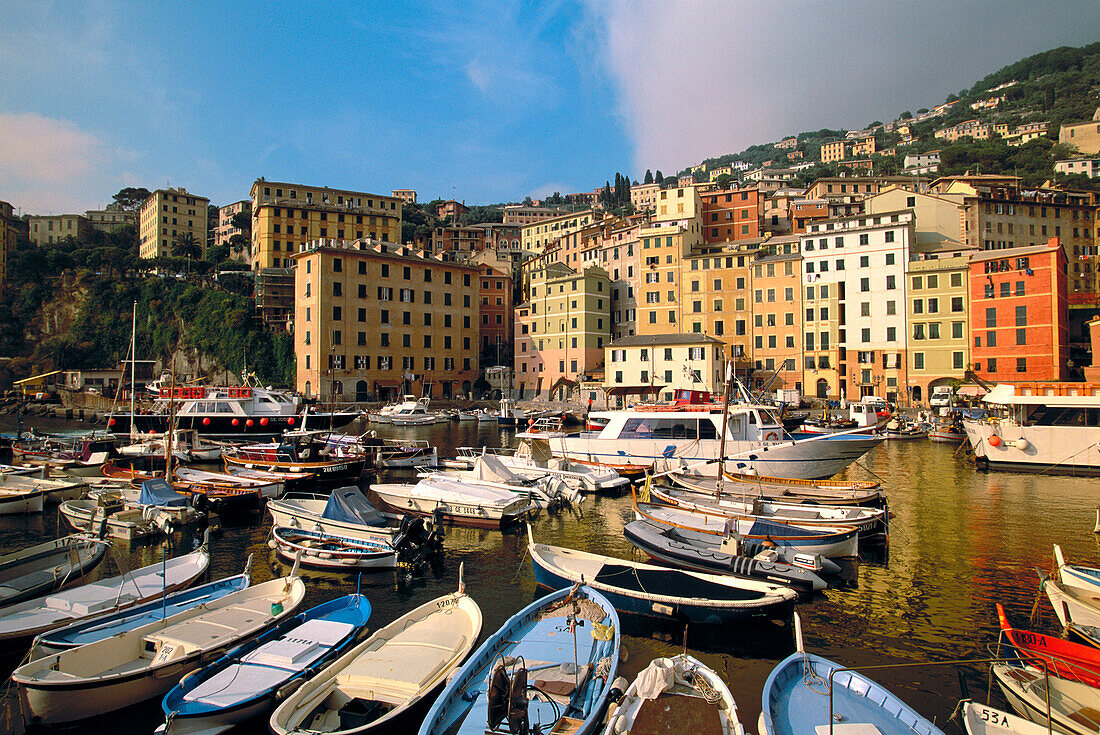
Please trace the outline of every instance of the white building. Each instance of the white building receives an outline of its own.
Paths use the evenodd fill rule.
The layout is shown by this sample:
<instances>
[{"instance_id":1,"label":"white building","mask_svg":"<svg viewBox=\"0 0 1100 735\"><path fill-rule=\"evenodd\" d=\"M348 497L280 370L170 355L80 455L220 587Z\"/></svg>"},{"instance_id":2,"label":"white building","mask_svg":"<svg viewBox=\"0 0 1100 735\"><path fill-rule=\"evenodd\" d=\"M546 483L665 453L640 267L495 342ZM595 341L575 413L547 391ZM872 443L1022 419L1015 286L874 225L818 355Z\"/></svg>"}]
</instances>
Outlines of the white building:
<instances>
[{"instance_id":1,"label":"white building","mask_svg":"<svg viewBox=\"0 0 1100 735\"><path fill-rule=\"evenodd\" d=\"M938 172L941 164L940 151L936 150L918 154L907 154L903 160L904 169L903 173L909 175L927 175Z\"/></svg>"},{"instance_id":2,"label":"white building","mask_svg":"<svg viewBox=\"0 0 1100 735\"><path fill-rule=\"evenodd\" d=\"M727 346L720 340L703 334L633 335L619 338L605 346L605 388L612 397L626 389L647 386L659 387L661 399L671 400L676 389L688 389L718 394L724 389L723 374Z\"/></svg>"},{"instance_id":3,"label":"white building","mask_svg":"<svg viewBox=\"0 0 1100 735\"><path fill-rule=\"evenodd\" d=\"M1068 175L1071 174L1083 174L1091 178L1097 178L1100 174L1100 158L1082 158L1078 159L1073 159L1057 161L1054 166L1056 172Z\"/></svg>"}]
</instances>

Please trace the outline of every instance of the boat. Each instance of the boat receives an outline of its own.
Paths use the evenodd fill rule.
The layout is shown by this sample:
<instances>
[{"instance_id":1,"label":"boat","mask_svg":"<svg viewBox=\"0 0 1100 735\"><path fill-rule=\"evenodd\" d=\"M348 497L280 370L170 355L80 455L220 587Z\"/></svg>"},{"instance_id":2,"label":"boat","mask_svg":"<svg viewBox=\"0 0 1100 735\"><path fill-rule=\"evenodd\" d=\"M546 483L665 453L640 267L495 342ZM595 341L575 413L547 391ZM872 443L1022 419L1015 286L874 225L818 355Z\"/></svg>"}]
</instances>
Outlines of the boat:
<instances>
[{"instance_id":1,"label":"boat","mask_svg":"<svg viewBox=\"0 0 1100 735\"><path fill-rule=\"evenodd\" d=\"M701 733L717 732L723 735L745 735L734 698L720 675L690 655L683 653L669 658L657 658L640 672L618 702L609 706L604 735L619 735L626 732L635 735L652 735L690 730Z\"/></svg>"},{"instance_id":2,"label":"boat","mask_svg":"<svg viewBox=\"0 0 1100 735\"><path fill-rule=\"evenodd\" d=\"M236 646L265 631L292 615L304 598L305 587L295 570L291 575L255 585L96 642L41 658L18 667L12 675L25 722L43 726L81 721L164 695L182 678Z\"/></svg>"},{"instance_id":3,"label":"boat","mask_svg":"<svg viewBox=\"0 0 1100 735\"><path fill-rule=\"evenodd\" d=\"M734 537L739 541L748 541L773 546L788 562L793 554L819 555L826 558L858 557L858 530L851 526L839 526L820 525L808 528L796 525L755 518L733 518L717 514L647 503L635 503L636 516L661 525L700 532L723 538Z\"/></svg>"},{"instance_id":4,"label":"boat","mask_svg":"<svg viewBox=\"0 0 1100 735\"><path fill-rule=\"evenodd\" d=\"M198 432L193 430L178 429L167 434L156 434L136 435L134 442L118 447L118 454L122 456L165 455L169 445L174 458L182 462L214 462L220 460L223 444L204 439Z\"/></svg>"},{"instance_id":5,"label":"boat","mask_svg":"<svg viewBox=\"0 0 1100 735\"><path fill-rule=\"evenodd\" d=\"M465 484L484 486L513 492L521 496L528 496L539 508L548 509L571 505L579 501L581 497L579 489L553 473L543 473L533 477L529 474L516 472L511 466L507 465L497 455L487 454L478 458L470 470L443 470L430 473L426 476L437 476Z\"/></svg>"},{"instance_id":6,"label":"boat","mask_svg":"<svg viewBox=\"0 0 1100 735\"><path fill-rule=\"evenodd\" d=\"M108 495L100 495L96 498L65 501L58 508L59 513L73 529L79 530L105 522L108 537L119 540L134 541L162 533L164 529L158 519L163 519L154 508L146 509L136 507L128 508L120 498L113 498Z\"/></svg>"},{"instance_id":7,"label":"boat","mask_svg":"<svg viewBox=\"0 0 1100 735\"><path fill-rule=\"evenodd\" d=\"M514 401L509 398L502 398L499 405L499 409L495 416L498 426L512 428L523 425L527 420L527 412L517 407Z\"/></svg>"},{"instance_id":8,"label":"boat","mask_svg":"<svg viewBox=\"0 0 1100 735\"><path fill-rule=\"evenodd\" d=\"M12 445L13 458L17 462L36 465L47 465L61 469L68 475L77 476L99 476L104 463L117 453L113 436L80 435L42 436L32 434L18 438Z\"/></svg>"},{"instance_id":9,"label":"boat","mask_svg":"<svg viewBox=\"0 0 1100 735\"><path fill-rule=\"evenodd\" d=\"M308 529L382 544L392 544L398 527L377 510L355 485L335 489L327 495L314 493L297 493L270 501L265 508L272 518L273 526Z\"/></svg>"},{"instance_id":10,"label":"boat","mask_svg":"<svg viewBox=\"0 0 1100 735\"><path fill-rule=\"evenodd\" d=\"M760 476L751 474L727 472L723 475L721 493L746 498L759 497L772 501L803 504L856 505L884 507L886 499L879 483L867 481L804 480L798 479ZM671 482L692 491L713 495L719 491L717 476L705 476L696 470L684 467L666 474Z\"/></svg>"},{"instance_id":11,"label":"boat","mask_svg":"<svg viewBox=\"0 0 1100 735\"><path fill-rule=\"evenodd\" d=\"M962 718L964 726L968 735L1050 735L1051 729L1028 720L987 705L975 703L969 700L964 700L961 704Z\"/></svg>"},{"instance_id":12,"label":"boat","mask_svg":"<svg viewBox=\"0 0 1100 735\"><path fill-rule=\"evenodd\" d=\"M292 561L300 557L302 565L320 568L348 570L394 569L397 565L397 552L389 543L380 544L360 539L342 537L325 532L274 526L268 544L283 558Z\"/></svg>"},{"instance_id":13,"label":"boat","mask_svg":"<svg viewBox=\"0 0 1100 735\"><path fill-rule=\"evenodd\" d=\"M999 383L981 399L991 414L983 419L963 418L963 426L980 467L1037 472L1100 475L1100 445L1095 441L1100 424L1100 383L1036 383Z\"/></svg>"},{"instance_id":14,"label":"boat","mask_svg":"<svg viewBox=\"0 0 1100 735\"><path fill-rule=\"evenodd\" d=\"M716 574L725 574L783 585L808 593L826 589L828 585L823 576L824 572L820 567L821 562L815 557L819 569L810 569L782 561L775 550L771 550L762 558L746 554L744 545L733 546L724 539L708 534L700 534L687 530L655 523L647 520L637 520L626 524L623 535L636 547L652 559L680 568Z\"/></svg>"},{"instance_id":15,"label":"boat","mask_svg":"<svg viewBox=\"0 0 1100 735\"><path fill-rule=\"evenodd\" d=\"M278 498L284 491L284 483L276 479L268 479L252 478L237 474L204 470L183 466L173 468L173 481L189 488L188 492L196 492L198 488L204 488L208 499L217 499L220 495L219 491L225 491L231 496L235 496L239 490L251 495L258 494L262 498Z\"/></svg>"},{"instance_id":16,"label":"boat","mask_svg":"<svg viewBox=\"0 0 1100 735\"><path fill-rule=\"evenodd\" d=\"M804 650L797 612L795 618L796 651L778 664L769 675L764 685L758 731L762 735L827 735L831 733L874 733L884 735L944 735L938 727L876 682L839 664Z\"/></svg>"},{"instance_id":17,"label":"boat","mask_svg":"<svg viewBox=\"0 0 1100 735\"><path fill-rule=\"evenodd\" d=\"M312 484L315 478L312 473L271 471L230 464L225 464L224 469L226 473L237 477L269 483L282 483L284 492L293 492Z\"/></svg>"},{"instance_id":18,"label":"boat","mask_svg":"<svg viewBox=\"0 0 1100 735\"><path fill-rule=\"evenodd\" d=\"M141 511L143 520L153 521L157 526L165 530L173 529L197 522L206 516L205 512L192 507L193 498L178 492L163 478L154 478L140 482L140 486L136 488L131 483L98 486L89 492L88 498L95 501L102 506L121 502L125 509Z\"/></svg>"},{"instance_id":19,"label":"boat","mask_svg":"<svg viewBox=\"0 0 1100 735\"><path fill-rule=\"evenodd\" d=\"M423 418L428 419L425 423L434 423L437 417L427 410L431 397L424 396L418 399L413 395L404 395L402 401L382 408L376 412L368 413L367 418L369 422L386 424L395 423L394 418L409 419Z\"/></svg>"},{"instance_id":20,"label":"boat","mask_svg":"<svg viewBox=\"0 0 1100 735\"><path fill-rule=\"evenodd\" d=\"M0 608L51 593L79 582L103 560L108 545L92 535L78 533L32 546L0 557Z\"/></svg>"},{"instance_id":21,"label":"boat","mask_svg":"<svg viewBox=\"0 0 1100 735\"><path fill-rule=\"evenodd\" d=\"M925 428L917 425L899 421L897 419L893 419L886 424L885 433L886 438L890 440L905 440L922 439L927 438L929 431Z\"/></svg>"},{"instance_id":22,"label":"boat","mask_svg":"<svg viewBox=\"0 0 1100 735\"><path fill-rule=\"evenodd\" d=\"M787 619L799 594L789 587L756 580L674 569L589 553L573 549L535 543L528 525L528 551L532 559L536 582L541 587L553 590L568 588L582 582L603 595L621 613L711 625L719 625L752 618Z\"/></svg>"},{"instance_id":23,"label":"boat","mask_svg":"<svg viewBox=\"0 0 1100 735\"><path fill-rule=\"evenodd\" d=\"M946 413L934 419L928 435L930 440L934 442L959 444L967 440L967 434L963 425L962 417L963 413L958 409L943 409Z\"/></svg>"},{"instance_id":24,"label":"boat","mask_svg":"<svg viewBox=\"0 0 1100 735\"><path fill-rule=\"evenodd\" d=\"M173 615L196 606L219 599L231 593L247 588L250 584L250 570L252 557L248 556L243 573L205 584L180 590L154 600L118 611L109 612L57 628L37 636L32 643L28 660L32 660L107 638Z\"/></svg>"},{"instance_id":25,"label":"boat","mask_svg":"<svg viewBox=\"0 0 1100 735\"><path fill-rule=\"evenodd\" d=\"M64 501L79 498L88 489L88 481L83 478L45 476L46 466L32 467L33 474L22 472L15 474L0 470L0 515L6 511L2 506L15 501L8 499L18 495L42 495L42 504L58 504ZM37 500L33 500L32 504L37 505Z\"/></svg>"},{"instance_id":26,"label":"boat","mask_svg":"<svg viewBox=\"0 0 1100 735\"><path fill-rule=\"evenodd\" d=\"M133 431L139 434L164 433L174 418L176 428L196 431L203 436L277 436L288 430L300 427L306 418L300 398L289 392L259 385L250 377L251 384L236 386L185 386L161 389L151 412L145 413L124 412L108 414L106 428L117 434L127 434ZM357 411L310 412L307 419L326 426L340 428L360 416Z\"/></svg>"},{"instance_id":27,"label":"boat","mask_svg":"<svg viewBox=\"0 0 1100 735\"><path fill-rule=\"evenodd\" d=\"M466 594L460 581L459 590L423 604L379 630L308 680L282 702L269 719L269 728L278 735L307 732L352 733L412 731L413 723L405 723L402 729L387 730L402 725L406 713L435 692L451 677L474 648L482 628L482 613L475 601Z\"/></svg>"},{"instance_id":28,"label":"boat","mask_svg":"<svg viewBox=\"0 0 1100 735\"><path fill-rule=\"evenodd\" d=\"M1056 731L1073 735L1095 735L1100 729L1100 690L1086 684L1048 675L1045 670L1026 665L994 663L991 667L992 676L1014 710L1034 723L1046 727L1048 723Z\"/></svg>"},{"instance_id":29,"label":"boat","mask_svg":"<svg viewBox=\"0 0 1100 735\"><path fill-rule=\"evenodd\" d=\"M1052 579L1047 579L1041 584L1062 627L1071 626L1100 628L1100 597L1094 594L1084 593L1078 589L1064 586Z\"/></svg>"},{"instance_id":30,"label":"boat","mask_svg":"<svg viewBox=\"0 0 1100 735\"><path fill-rule=\"evenodd\" d=\"M741 500L735 495L713 494L662 487L653 484L650 489L651 498L667 505L732 517L770 520L775 522L793 524L805 527L842 525L855 527L861 532L861 540L866 541L871 533L886 535L888 514L886 510L859 506L839 506L813 505L769 502L759 497Z\"/></svg>"},{"instance_id":31,"label":"boat","mask_svg":"<svg viewBox=\"0 0 1100 735\"><path fill-rule=\"evenodd\" d=\"M120 575L30 599L0 610L0 640L14 646L16 641L27 640L52 629L96 616L131 607L190 586L207 571L210 561L208 545L205 541L200 548L188 554L152 564Z\"/></svg>"},{"instance_id":32,"label":"boat","mask_svg":"<svg viewBox=\"0 0 1100 735\"><path fill-rule=\"evenodd\" d=\"M0 516L7 515L22 515L42 513L45 507L45 493L32 489L15 489L8 487L0 487ZM21 477L13 477L12 479L26 479Z\"/></svg>"},{"instance_id":33,"label":"boat","mask_svg":"<svg viewBox=\"0 0 1100 735\"><path fill-rule=\"evenodd\" d=\"M1078 565L1071 565L1066 563L1060 546L1056 543L1053 548L1056 569L1060 583L1067 589L1072 589L1086 595L1100 596L1100 569Z\"/></svg>"},{"instance_id":34,"label":"boat","mask_svg":"<svg viewBox=\"0 0 1100 735\"><path fill-rule=\"evenodd\" d=\"M668 469L688 463L701 475L717 476L721 444L722 408L713 404L655 406L591 413L608 420L600 431L567 432L557 431L544 434L554 455L580 461L594 461L605 465L634 464ZM730 406L726 427L724 469L733 472L749 471L772 477L811 479L830 477L857 460L883 440L870 436L844 433L824 436L788 435L772 407L752 404Z\"/></svg>"},{"instance_id":35,"label":"boat","mask_svg":"<svg viewBox=\"0 0 1100 735\"><path fill-rule=\"evenodd\" d=\"M537 507L529 497L519 495L511 491L483 484L467 483L438 475L421 478L417 484L373 484L370 489L387 505L397 512L436 517L453 524L499 528L520 520Z\"/></svg>"},{"instance_id":36,"label":"boat","mask_svg":"<svg viewBox=\"0 0 1100 735\"><path fill-rule=\"evenodd\" d=\"M544 435L559 426L560 419L540 419L526 430L516 434L519 445L514 453L499 456L500 461L513 471L531 478L549 474L584 492L603 494L617 494L630 488L630 480L611 469L576 463L565 457L556 457L550 444Z\"/></svg>"},{"instance_id":37,"label":"boat","mask_svg":"<svg viewBox=\"0 0 1100 735\"><path fill-rule=\"evenodd\" d=\"M447 684L420 726L419 735L442 735L446 733L527 732L533 725L542 732L587 735L598 728L619 662L620 624L615 608L598 592L582 585L550 593L517 612L483 643ZM505 718L509 721L506 729L500 729Z\"/></svg>"},{"instance_id":38,"label":"boat","mask_svg":"<svg viewBox=\"0 0 1100 735\"><path fill-rule=\"evenodd\" d=\"M349 454L329 447L326 440L316 432L296 440L228 447L224 449L222 457L224 464L270 471L313 474L317 481L331 482L357 479L366 468L368 456L364 454Z\"/></svg>"},{"instance_id":39,"label":"boat","mask_svg":"<svg viewBox=\"0 0 1100 735\"><path fill-rule=\"evenodd\" d=\"M355 644L355 640L365 629L371 613L370 602L361 594L351 594L323 603L282 622L267 632L235 649L216 661L184 678L165 695L161 704L167 720L155 732L173 735L214 735L244 722L269 715L290 689L300 685Z\"/></svg>"},{"instance_id":40,"label":"boat","mask_svg":"<svg viewBox=\"0 0 1100 735\"><path fill-rule=\"evenodd\" d=\"M1001 632L1000 640L1007 645L1030 666L1047 670L1054 676L1073 681L1078 681L1100 689L1100 651L1092 647L1074 643L1040 633L1019 630L1012 627L1008 620L1003 605L996 605Z\"/></svg>"}]
</instances>

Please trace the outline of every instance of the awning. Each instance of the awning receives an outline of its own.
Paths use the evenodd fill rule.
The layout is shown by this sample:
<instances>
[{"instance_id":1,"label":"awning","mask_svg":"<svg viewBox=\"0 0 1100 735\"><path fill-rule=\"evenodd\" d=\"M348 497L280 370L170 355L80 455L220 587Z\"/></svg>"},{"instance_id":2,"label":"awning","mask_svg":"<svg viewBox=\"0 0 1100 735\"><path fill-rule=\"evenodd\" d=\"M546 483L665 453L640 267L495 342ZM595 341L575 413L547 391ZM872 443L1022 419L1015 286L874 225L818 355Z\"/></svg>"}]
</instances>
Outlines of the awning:
<instances>
[{"instance_id":1,"label":"awning","mask_svg":"<svg viewBox=\"0 0 1100 735\"><path fill-rule=\"evenodd\" d=\"M378 387L386 388L399 387L404 383L400 380L375 380L374 384Z\"/></svg>"},{"instance_id":2,"label":"awning","mask_svg":"<svg viewBox=\"0 0 1100 735\"><path fill-rule=\"evenodd\" d=\"M980 397L985 395L988 393L987 389L980 386L972 385L965 385L958 388L956 392L957 395L971 397Z\"/></svg>"},{"instance_id":3,"label":"awning","mask_svg":"<svg viewBox=\"0 0 1100 735\"><path fill-rule=\"evenodd\" d=\"M577 382L563 376L558 378L552 385L548 393L553 394L558 388L563 386L569 388L576 388Z\"/></svg>"},{"instance_id":4,"label":"awning","mask_svg":"<svg viewBox=\"0 0 1100 735\"><path fill-rule=\"evenodd\" d=\"M604 389L607 397L614 396L645 395L651 393L658 393L665 389L665 385L641 385L639 386L617 386Z\"/></svg>"}]
</instances>

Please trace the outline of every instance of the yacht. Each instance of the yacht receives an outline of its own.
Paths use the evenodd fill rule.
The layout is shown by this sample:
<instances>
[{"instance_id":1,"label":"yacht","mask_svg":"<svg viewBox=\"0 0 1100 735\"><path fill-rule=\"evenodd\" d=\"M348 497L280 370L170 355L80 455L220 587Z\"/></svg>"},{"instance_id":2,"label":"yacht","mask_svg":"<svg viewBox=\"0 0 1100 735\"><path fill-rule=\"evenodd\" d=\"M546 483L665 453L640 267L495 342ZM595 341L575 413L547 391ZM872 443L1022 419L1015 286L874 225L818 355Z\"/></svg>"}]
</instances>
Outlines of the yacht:
<instances>
[{"instance_id":1,"label":"yacht","mask_svg":"<svg viewBox=\"0 0 1100 735\"><path fill-rule=\"evenodd\" d=\"M962 423L979 465L994 469L1100 475L1100 444L1096 441L1100 432L1100 383L998 383L983 399L988 415L981 419L964 417Z\"/></svg>"},{"instance_id":2,"label":"yacht","mask_svg":"<svg viewBox=\"0 0 1100 735\"><path fill-rule=\"evenodd\" d=\"M653 466L660 471L686 465L708 476L717 476L723 409L715 404L636 407L632 409L592 412L589 420L607 421L601 429L569 434L558 432L543 435L554 455L574 460L612 465L626 463ZM724 453L726 471L796 479L820 479L834 476L878 444L881 439L865 434L844 433L812 436L787 433L772 407L755 404L736 404L729 407Z\"/></svg>"},{"instance_id":3,"label":"yacht","mask_svg":"<svg viewBox=\"0 0 1100 735\"><path fill-rule=\"evenodd\" d=\"M436 414L429 412L428 407L430 398L425 396L418 399L412 395L405 395L400 403L395 404L384 407L377 412L368 415L369 421L375 423L386 423L398 425L422 425L435 423L437 419Z\"/></svg>"}]
</instances>

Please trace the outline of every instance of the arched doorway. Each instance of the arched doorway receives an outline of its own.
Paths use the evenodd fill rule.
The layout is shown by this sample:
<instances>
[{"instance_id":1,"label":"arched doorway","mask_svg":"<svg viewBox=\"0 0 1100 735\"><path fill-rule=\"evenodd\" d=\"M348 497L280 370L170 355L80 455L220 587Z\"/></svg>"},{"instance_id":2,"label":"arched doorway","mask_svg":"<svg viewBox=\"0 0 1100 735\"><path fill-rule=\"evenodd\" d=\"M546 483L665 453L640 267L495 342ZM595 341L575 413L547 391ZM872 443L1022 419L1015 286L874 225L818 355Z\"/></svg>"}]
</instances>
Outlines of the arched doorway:
<instances>
[{"instance_id":1,"label":"arched doorway","mask_svg":"<svg viewBox=\"0 0 1100 735\"><path fill-rule=\"evenodd\" d=\"M343 386L341 381L332 381L332 387L331 392L334 399L337 397L343 397Z\"/></svg>"},{"instance_id":2,"label":"arched doorway","mask_svg":"<svg viewBox=\"0 0 1100 735\"><path fill-rule=\"evenodd\" d=\"M913 385L912 388L912 402L918 402L922 400L922 387L919 385Z\"/></svg>"},{"instance_id":3,"label":"arched doorway","mask_svg":"<svg viewBox=\"0 0 1100 735\"><path fill-rule=\"evenodd\" d=\"M304 387L304 397L309 398L312 396L311 388L311 384L308 380Z\"/></svg>"},{"instance_id":4,"label":"arched doorway","mask_svg":"<svg viewBox=\"0 0 1100 735\"><path fill-rule=\"evenodd\" d=\"M356 384L356 396L355 398L356 402L364 402L369 400L369 384L364 380L359 380Z\"/></svg>"},{"instance_id":5,"label":"arched doorway","mask_svg":"<svg viewBox=\"0 0 1100 735\"><path fill-rule=\"evenodd\" d=\"M816 398L827 399L829 395L829 386L827 380L823 378L818 378L816 385Z\"/></svg>"},{"instance_id":6,"label":"arched doorway","mask_svg":"<svg viewBox=\"0 0 1100 735\"><path fill-rule=\"evenodd\" d=\"M466 380L462 382L462 390L463 394L468 395L472 392L472 385L470 380Z\"/></svg>"}]
</instances>

